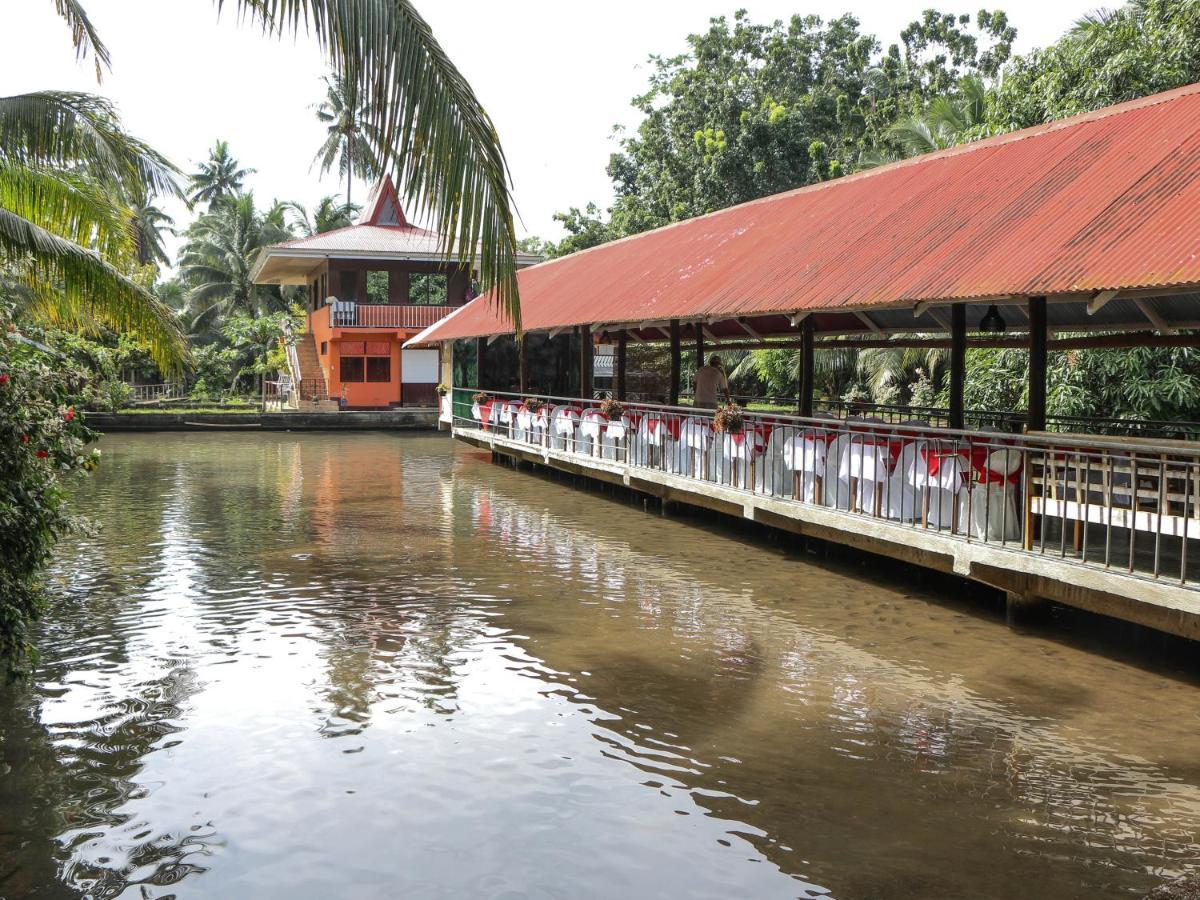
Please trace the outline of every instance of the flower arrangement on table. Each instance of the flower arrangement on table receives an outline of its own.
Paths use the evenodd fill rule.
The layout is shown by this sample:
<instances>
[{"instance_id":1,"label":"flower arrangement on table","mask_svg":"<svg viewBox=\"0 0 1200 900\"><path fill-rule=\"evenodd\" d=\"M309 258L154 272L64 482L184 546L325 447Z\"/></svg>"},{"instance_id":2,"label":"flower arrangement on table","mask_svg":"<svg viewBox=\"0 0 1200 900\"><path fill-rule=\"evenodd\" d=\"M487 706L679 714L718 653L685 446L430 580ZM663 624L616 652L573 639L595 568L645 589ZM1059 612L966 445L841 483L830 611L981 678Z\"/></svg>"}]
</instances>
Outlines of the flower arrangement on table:
<instances>
[{"instance_id":1,"label":"flower arrangement on table","mask_svg":"<svg viewBox=\"0 0 1200 900\"><path fill-rule=\"evenodd\" d=\"M490 402L492 398L488 393L480 391L482 392L475 393L472 397L472 403L477 406L482 406Z\"/></svg>"},{"instance_id":2,"label":"flower arrangement on table","mask_svg":"<svg viewBox=\"0 0 1200 900\"><path fill-rule=\"evenodd\" d=\"M745 424L743 409L735 403L729 402L719 407L714 414L714 427L716 431L732 434L740 434L744 432Z\"/></svg>"},{"instance_id":3,"label":"flower arrangement on table","mask_svg":"<svg viewBox=\"0 0 1200 900\"><path fill-rule=\"evenodd\" d=\"M609 420L618 420L625 414L625 407L621 402L613 398L609 397L601 401L599 408L601 413Z\"/></svg>"},{"instance_id":4,"label":"flower arrangement on table","mask_svg":"<svg viewBox=\"0 0 1200 900\"><path fill-rule=\"evenodd\" d=\"M536 414L544 408L545 402L539 398L531 397L527 397L524 401L524 407L529 413Z\"/></svg>"}]
</instances>

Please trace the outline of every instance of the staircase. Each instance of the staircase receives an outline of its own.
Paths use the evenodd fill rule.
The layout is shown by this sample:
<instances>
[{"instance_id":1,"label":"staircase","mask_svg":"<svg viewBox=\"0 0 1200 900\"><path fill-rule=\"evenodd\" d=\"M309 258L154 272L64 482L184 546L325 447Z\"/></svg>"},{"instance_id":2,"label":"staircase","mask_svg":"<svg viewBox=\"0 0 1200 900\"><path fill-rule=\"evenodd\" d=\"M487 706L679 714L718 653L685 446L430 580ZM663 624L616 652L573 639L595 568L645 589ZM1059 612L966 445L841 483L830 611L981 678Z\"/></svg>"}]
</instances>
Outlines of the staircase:
<instances>
[{"instance_id":1,"label":"staircase","mask_svg":"<svg viewBox=\"0 0 1200 900\"><path fill-rule=\"evenodd\" d=\"M294 364L297 370L293 376L298 389L292 393L292 404L294 408L306 411L320 411L337 412L339 407L337 401L329 398L325 379L320 365L314 337L310 332L295 336L295 353Z\"/></svg>"}]
</instances>

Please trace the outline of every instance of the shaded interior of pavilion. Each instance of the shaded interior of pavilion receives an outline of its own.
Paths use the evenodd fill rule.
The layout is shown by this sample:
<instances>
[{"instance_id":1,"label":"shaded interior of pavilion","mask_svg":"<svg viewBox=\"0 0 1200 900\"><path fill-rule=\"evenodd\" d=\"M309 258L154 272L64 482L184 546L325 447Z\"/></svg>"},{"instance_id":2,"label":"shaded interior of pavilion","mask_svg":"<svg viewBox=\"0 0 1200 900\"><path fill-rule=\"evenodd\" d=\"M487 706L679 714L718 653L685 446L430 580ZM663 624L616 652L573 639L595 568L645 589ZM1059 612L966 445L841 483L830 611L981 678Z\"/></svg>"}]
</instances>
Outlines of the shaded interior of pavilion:
<instances>
[{"instance_id":1,"label":"shaded interior of pavilion","mask_svg":"<svg viewBox=\"0 0 1200 900\"><path fill-rule=\"evenodd\" d=\"M766 401L802 417L819 412L894 420L916 416L932 425L961 430L987 426L1011 432L1059 432L1200 441L1200 415L1169 421L1052 415L1047 411L1048 359L1050 352L1151 347L1191 347L1200 345L1200 290L1170 291L1108 291L1061 297L998 297L953 303L919 303L859 310L822 310L784 314L626 322L593 321L546 331L527 331L519 341L513 332L455 343L453 385L508 393L653 402L673 407L689 404L690 386L685 375L715 352L773 349L797 352L795 389L788 397L735 397L742 404ZM945 384L949 402L944 408L852 403L817 393L814 372L817 353L835 349L938 348L946 354ZM1027 409L970 409L963 404L969 348L1017 349L1028 352ZM630 369L630 360L641 349L654 349L664 372L647 382ZM599 376L597 357L609 357Z\"/></svg>"}]
</instances>

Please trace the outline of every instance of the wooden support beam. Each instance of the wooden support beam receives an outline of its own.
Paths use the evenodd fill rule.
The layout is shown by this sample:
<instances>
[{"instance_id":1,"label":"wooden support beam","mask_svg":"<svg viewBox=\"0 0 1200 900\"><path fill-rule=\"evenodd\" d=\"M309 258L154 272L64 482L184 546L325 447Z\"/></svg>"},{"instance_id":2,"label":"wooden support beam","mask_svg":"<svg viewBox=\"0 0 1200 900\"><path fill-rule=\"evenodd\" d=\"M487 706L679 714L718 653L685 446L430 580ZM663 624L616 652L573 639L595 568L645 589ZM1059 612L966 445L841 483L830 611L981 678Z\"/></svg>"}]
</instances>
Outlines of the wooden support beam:
<instances>
[{"instance_id":1,"label":"wooden support beam","mask_svg":"<svg viewBox=\"0 0 1200 900\"><path fill-rule=\"evenodd\" d=\"M872 333L879 334L883 334L884 333L880 326L864 312L855 312L854 314Z\"/></svg>"},{"instance_id":2,"label":"wooden support beam","mask_svg":"<svg viewBox=\"0 0 1200 900\"><path fill-rule=\"evenodd\" d=\"M523 395L529 388L529 357L527 345L528 343L528 334L526 333L518 340L519 372L519 390Z\"/></svg>"},{"instance_id":3,"label":"wooden support beam","mask_svg":"<svg viewBox=\"0 0 1200 900\"><path fill-rule=\"evenodd\" d=\"M803 417L811 417L813 413L815 344L815 321L810 317L804 320L801 325L801 352L798 370L798 414Z\"/></svg>"},{"instance_id":4,"label":"wooden support beam","mask_svg":"<svg viewBox=\"0 0 1200 900\"><path fill-rule=\"evenodd\" d=\"M966 355L966 306L959 302L951 307L951 341L949 391L949 428L962 430L965 426L965 414L964 398Z\"/></svg>"},{"instance_id":5,"label":"wooden support beam","mask_svg":"<svg viewBox=\"0 0 1200 900\"><path fill-rule=\"evenodd\" d=\"M1084 336L1048 340L1047 345L1049 351L1134 347L1167 347L1200 346L1200 334L1164 335L1140 331L1139 333ZM816 344L816 349L861 349L894 348L947 349L951 348L951 339L938 337L902 339L866 338L822 340ZM792 339L757 342L751 341L725 341L709 347L709 351L722 351L772 349L801 349L801 341ZM1014 349L1028 349L1028 339L1023 336L1008 336L995 338L969 337L967 343L968 348Z\"/></svg>"},{"instance_id":6,"label":"wooden support beam","mask_svg":"<svg viewBox=\"0 0 1200 900\"><path fill-rule=\"evenodd\" d=\"M488 342L485 338L481 337L476 339L476 369L475 388L481 390L485 388L484 369L485 371L486 350Z\"/></svg>"},{"instance_id":7,"label":"wooden support beam","mask_svg":"<svg viewBox=\"0 0 1200 900\"><path fill-rule=\"evenodd\" d=\"M1047 362L1048 339L1047 318L1047 306L1045 297L1035 297L1029 299L1028 314L1030 323L1029 344L1027 431L1044 431L1046 426Z\"/></svg>"},{"instance_id":8,"label":"wooden support beam","mask_svg":"<svg viewBox=\"0 0 1200 900\"><path fill-rule=\"evenodd\" d=\"M487 345L490 346L501 337L506 335L500 334L494 334L486 338Z\"/></svg>"},{"instance_id":9,"label":"wooden support beam","mask_svg":"<svg viewBox=\"0 0 1200 900\"><path fill-rule=\"evenodd\" d=\"M589 325L580 325L579 329L580 345L579 366L580 382L580 396L586 399L591 399L593 392L593 347L591 331Z\"/></svg>"},{"instance_id":10,"label":"wooden support beam","mask_svg":"<svg viewBox=\"0 0 1200 900\"><path fill-rule=\"evenodd\" d=\"M1108 290L1099 292L1088 301L1087 308L1087 312L1089 316L1095 315L1099 311L1120 293L1116 290Z\"/></svg>"},{"instance_id":11,"label":"wooden support beam","mask_svg":"<svg viewBox=\"0 0 1200 900\"><path fill-rule=\"evenodd\" d=\"M789 317L790 324L794 327L799 327L802 321L809 317L810 313L809 311L799 311Z\"/></svg>"},{"instance_id":12,"label":"wooden support beam","mask_svg":"<svg viewBox=\"0 0 1200 900\"><path fill-rule=\"evenodd\" d=\"M739 317L736 321L740 328L753 338L759 340L763 340L763 337L745 321L744 317Z\"/></svg>"},{"instance_id":13,"label":"wooden support beam","mask_svg":"<svg viewBox=\"0 0 1200 900\"><path fill-rule=\"evenodd\" d=\"M624 329L618 333L616 352L616 388L617 400L626 400L627 339L629 335Z\"/></svg>"},{"instance_id":14,"label":"wooden support beam","mask_svg":"<svg viewBox=\"0 0 1200 900\"><path fill-rule=\"evenodd\" d=\"M1154 327L1158 331L1163 334L1172 335L1176 334L1177 330L1168 323L1154 308L1149 300L1145 299L1135 299L1134 302L1139 310Z\"/></svg>"},{"instance_id":15,"label":"wooden support beam","mask_svg":"<svg viewBox=\"0 0 1200 900\"><path fill-rule=\"evenodd\" d=\"M704 366L705 339L704 331L699 322L694 325L695 331L695 356L697 368Z\"/></svg>"},{"instance_id":16,"label":"wooden support beam","mask_svg":"<svg viewBox=\"0 0 1200 900\"><path fill-rule=\"evenodd\" d=\"M677 406L679 402L681 369L680 354L680 323L678 319L671 319L670 324L669 336L670 342L670 367L669 406Z\"/></svg>"}]
</instances>

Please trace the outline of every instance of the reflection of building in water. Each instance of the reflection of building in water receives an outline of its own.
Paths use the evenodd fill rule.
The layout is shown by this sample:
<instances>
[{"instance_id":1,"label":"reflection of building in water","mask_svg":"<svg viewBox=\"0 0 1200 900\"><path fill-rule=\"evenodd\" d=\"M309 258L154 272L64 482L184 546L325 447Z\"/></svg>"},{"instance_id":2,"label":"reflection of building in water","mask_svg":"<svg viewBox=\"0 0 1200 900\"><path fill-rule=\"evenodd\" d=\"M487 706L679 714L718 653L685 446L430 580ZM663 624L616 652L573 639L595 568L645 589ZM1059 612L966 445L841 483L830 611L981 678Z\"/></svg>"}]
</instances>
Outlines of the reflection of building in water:
<instances>
[{"instance_id":1,"label":"reflection of building in water","mask_svg":"<svg viewBox=\"0 0 1200 900\"><path fill-rule=\"evenodd\" d=\"M895 635L886 635L887 623L846 618L847 633L864 626L858 641L808 626L761 590L813 592L823 604L881 589L832 569L815 569L789 584L760 578L744 587L725 562L689 567L677 552L645 553L618 537L620 526L601 515L563 519L545 507L504 492L503 479L483 479L477 472L460 477L460 489L470 512L473 538L456 558L458 566L513 572L502 560L521 559L525 572L504 617L530 653L579 689L575 702L590 711L605 753L640 769L653 789L683 792L731 823L783 869L851 895L968 896L979 871L995 871L1004 853L1023 854L1044 865L1046 896L1073 892L1056 860L1062 855L1098 866L1141 870L1148 847L1157 847L1163 871L1176 871L1200 850L1200 789L1129 749L1085 744L1061 716L1049 716L1017 695L999 702L987 688L978 694L958 671L946 677ZM912 632L936 643L953 636L956 657L997 659L991 637L924 620ZM854 845L875 854L854 871L830 866ZM955 871L930 866L930 847L954 848ZM1029 678L1053 678L1053 662L1022 659ZM619 507L597 499L598 509L622 517ZM985 686L993 673L983 666L977 671ZM888 593L881 606L905 599ZM837 626L836 613L821 620Z\"/></svg>"}]
</instances>

